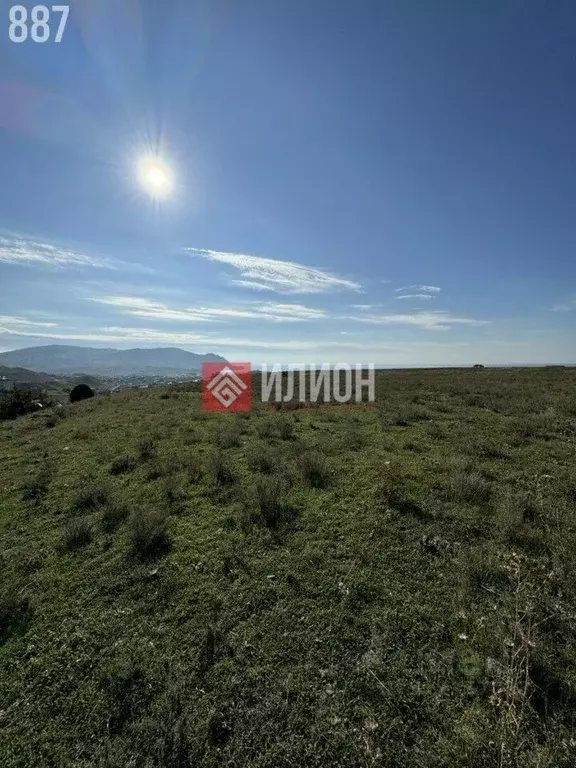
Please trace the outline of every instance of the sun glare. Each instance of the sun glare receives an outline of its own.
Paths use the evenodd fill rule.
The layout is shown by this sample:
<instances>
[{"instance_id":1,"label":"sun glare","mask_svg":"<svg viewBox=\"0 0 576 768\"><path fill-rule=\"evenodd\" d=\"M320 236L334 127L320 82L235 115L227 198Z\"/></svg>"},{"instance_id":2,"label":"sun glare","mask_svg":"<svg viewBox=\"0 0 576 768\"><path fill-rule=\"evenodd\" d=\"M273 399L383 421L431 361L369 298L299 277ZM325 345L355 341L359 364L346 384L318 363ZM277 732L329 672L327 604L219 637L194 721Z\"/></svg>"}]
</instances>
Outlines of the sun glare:
<instances>
[{"instance_id":1,"label":"sun glare","mask_svg":"<svg viewBox=\"0 0 576 768\"><path fill-rule=\"evenodd\" d=\"M138 166L138 178L141 185L151 196L158 198L168 196L172 190L172 179L170 171L160 160L156 159L145 158L139 161Z\"/></svg>"}]
</instances>

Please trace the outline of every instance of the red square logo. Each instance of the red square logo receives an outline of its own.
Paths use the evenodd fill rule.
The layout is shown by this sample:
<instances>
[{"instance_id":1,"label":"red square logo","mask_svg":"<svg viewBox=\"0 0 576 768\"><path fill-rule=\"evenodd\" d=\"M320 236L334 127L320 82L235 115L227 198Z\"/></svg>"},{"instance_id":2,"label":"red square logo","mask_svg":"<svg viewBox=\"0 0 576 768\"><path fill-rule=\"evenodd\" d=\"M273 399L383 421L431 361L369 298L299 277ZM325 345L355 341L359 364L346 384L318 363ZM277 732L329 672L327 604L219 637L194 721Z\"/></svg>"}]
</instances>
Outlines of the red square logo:
<instances>
[{"instance_id":1,"label":"red square logo","mask_svg":"<svg viewBox=\"0 0 576 768\"><path fill-rule=\"evenodd\" d=\"M247 362L234 362L232 363L202 363L202 411L251 411L251 364Z\"/></svg>"}]
</instances>

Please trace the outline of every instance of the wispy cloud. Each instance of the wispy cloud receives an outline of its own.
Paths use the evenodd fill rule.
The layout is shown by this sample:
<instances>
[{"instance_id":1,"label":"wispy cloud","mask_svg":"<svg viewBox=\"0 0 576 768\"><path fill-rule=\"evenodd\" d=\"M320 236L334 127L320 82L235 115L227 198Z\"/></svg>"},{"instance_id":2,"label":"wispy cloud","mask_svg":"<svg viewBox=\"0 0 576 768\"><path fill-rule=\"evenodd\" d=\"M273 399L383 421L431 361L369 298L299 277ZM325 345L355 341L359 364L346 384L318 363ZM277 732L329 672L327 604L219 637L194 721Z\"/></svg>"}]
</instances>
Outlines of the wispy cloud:
<instances>
[{"instance_id":1,"label":"wispy cloud","mask_svg":"<svg viewBox=\"0 0 576 768\"><path fill-rule=\"evenodd\" d=\"M110 326L83 331L42 332L20 331L11 331L0 326L0 336L5 335L17 337L31 337L35 339L48 339L69 342L80 341L84 342L112 344L118 343L127 344L149 344L192 346L208 348L221 347L238 347L301 351L306 350L321 350L326 347L337 348L341 346L363 348L363 344L354 344L341 341L301 339L263 339L235 337L221 337L210 335L176 331L172 332L149 328L141 328Z\"/></svg>"},{"instance_id":2,"label":"wispy cloud","mask_svg":"<svg viewBox=\"0 0 576 768\"><path fill-rule=\"evenodd\" d=\"M85 266L112 269L116 269L112 261L95 258L71 249L60 247L47 243L16 236L6 236L0 235L0 263L29 265L38 264L60 267L69 266Z\"/></svg>"},{"instance_id":3,"label":"wispy cloud","mask_svg":"<svg viewBox=\"0 0 576 768\"><path fill-rule=\"evenodd\" d=\"M576 294L572 294L567 300L566 302L557 304L552 307L552 311L559 312L568 312L576 310Z\"/></svg>"},{"instance_id":4,"label":"wispy cloud","mask_svg":"<svg viewBox=\"0 0 576 768\"><path fill-rule=\"evenodd\" d=\"M408 299L417 299L428 300L437 298L432 294L424 294L406 294L400 295L393 297L397 300Z\"/></svg>"},{"instance_id":5,"label":"wispy cloud","mask_svg":"<svg viewBox=\"0 0 576 768\"><path fill-rule=\"evenodd\" d=\"M57 323L43 322L38 322L20 317L0 315L0 326L32 327L56 327Z\"/></svg>"},{"instance_id":6,"label":"wispy cloud","mask_svg":"<svg viewBox=\"0 0 576 768\"><path fill-rule=\"evenodd\" d=\"M428 285L416 284L395 289L396 292L403 292L408 290L412 290L417 291L421 293L428 293L432 294L440 292L441 288L437 286L432 285Z\"/></svg>"},{"instance_id":7,"label":"wispy cloud","mask_svg":"<svg viewBox=\"0 0 576 768\"><path fill-rule=\"evenodd\" d=\"M354 304L349 306L354 309L357 309L361 311L369 311L375 309L383 305L379 304Z\"/></svg>"},{"instance_id":8,"label":"wispy cloud","mask_svg":"<svg viewBox=\"0 0 576 768\"><path fill-rule=\"evenodd\" d=\"M182 322L211 322L231 320L254 319L276 322L300 322L323 319L328 316L324 310L311 308L300 304L282 304L270 302L255 302L247 305L226 307L195 307L179 308L137 297L115 296L105 296L103 297L92 297L92 301L116 307L126 314L146 318L169 321Z\"/></svg>"},{"instance_id":9,"label":"wispy cloud","mask_svg":"<svg viewBox=\"0 0 576 768\"><path fill-rule=\"evenodd\" d=\"M92 256L75 249L49 243L18 235L0 233L0 263L27 266L43 266L61 268L79 268L84 267L133 272L148 274L156 274L154 269L140 264L114 259Z\"/></svg>"},{"instance_id":10,"label":"wispy cloud","mask_svg":"<svg viewBox=\"0 0 576 768\"><path fill-rule=\"evenodd\" d=\"M369 315L364 315L346 318L350 320L377 325L402 325L415 326L427 330L441 331L448 330L454 325L482 326L491 323L487 320L480 320L469 318L456 317L445 311L422 311L411 314Z\"/></svg>"},{"instance_id":11,"label":"wispy cloud","mask_svg":"<svg viewBox=\"0 0 576 768\"><path fill-rule=\"evenodd\" d=\"M305 266L292 262L243 254L185 247L185 251L214 262L224 264L238 271L242 277L231 280L232 284L256 290L266 290L281 293L325 293L345 290L360 291L361 287L359 283L339 276L318 268Z\"/></svg>"}]
</instances>

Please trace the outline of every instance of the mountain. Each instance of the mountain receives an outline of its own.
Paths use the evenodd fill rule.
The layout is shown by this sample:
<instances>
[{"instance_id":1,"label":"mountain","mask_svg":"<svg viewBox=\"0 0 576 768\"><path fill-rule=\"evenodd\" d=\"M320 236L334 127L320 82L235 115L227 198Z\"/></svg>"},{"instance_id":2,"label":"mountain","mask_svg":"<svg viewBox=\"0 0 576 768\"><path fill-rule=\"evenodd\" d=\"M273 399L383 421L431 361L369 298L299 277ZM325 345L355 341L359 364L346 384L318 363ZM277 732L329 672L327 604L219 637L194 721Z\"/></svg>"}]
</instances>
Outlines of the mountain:
<instances>
[{"instance_id":1,"label":"mountain","mask_svg":"<svg viewBox=\"0 0 576 768\"><path fill-rule=\"evenodd\" d=\"M200 355L177 348L127 349L95 348L61 345L46 345L48 346L33 347L0 353L0 365L21 367L34 371L57 375L66 375L83 373L104 376L143 375L174 375L200 371L203 362L226 362L225 358L212 354Z\"/></svg>"}]
</instances>

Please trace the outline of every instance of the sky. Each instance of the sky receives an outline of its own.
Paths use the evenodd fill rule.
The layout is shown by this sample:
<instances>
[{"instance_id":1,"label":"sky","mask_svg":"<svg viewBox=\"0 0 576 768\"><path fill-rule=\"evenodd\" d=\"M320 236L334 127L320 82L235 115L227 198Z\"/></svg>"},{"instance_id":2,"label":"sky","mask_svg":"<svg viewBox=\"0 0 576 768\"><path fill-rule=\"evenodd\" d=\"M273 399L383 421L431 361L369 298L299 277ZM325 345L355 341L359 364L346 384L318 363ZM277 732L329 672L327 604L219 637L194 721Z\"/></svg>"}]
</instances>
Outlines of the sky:
<instances>
[{"instance_id":1,"label":"sky","mask_svg":"<svg viewBox=\"0 0 576 768\"><path fill-rule=\"evenodd\" d=\"M547 363L576 363L576 4L571 0L485 0L480 4L449 0L289 0L74 0L60 43L54 42L60 14L51 14L49 41L13 43L9 35L11 0L0 0L0 351L58 343L115 348L173 346L239 361L291 363L348 361L400 366ZM170 173L171 194L157 198L139 181L142 161L152 158Z\"/></svg>"}]
</instances>

